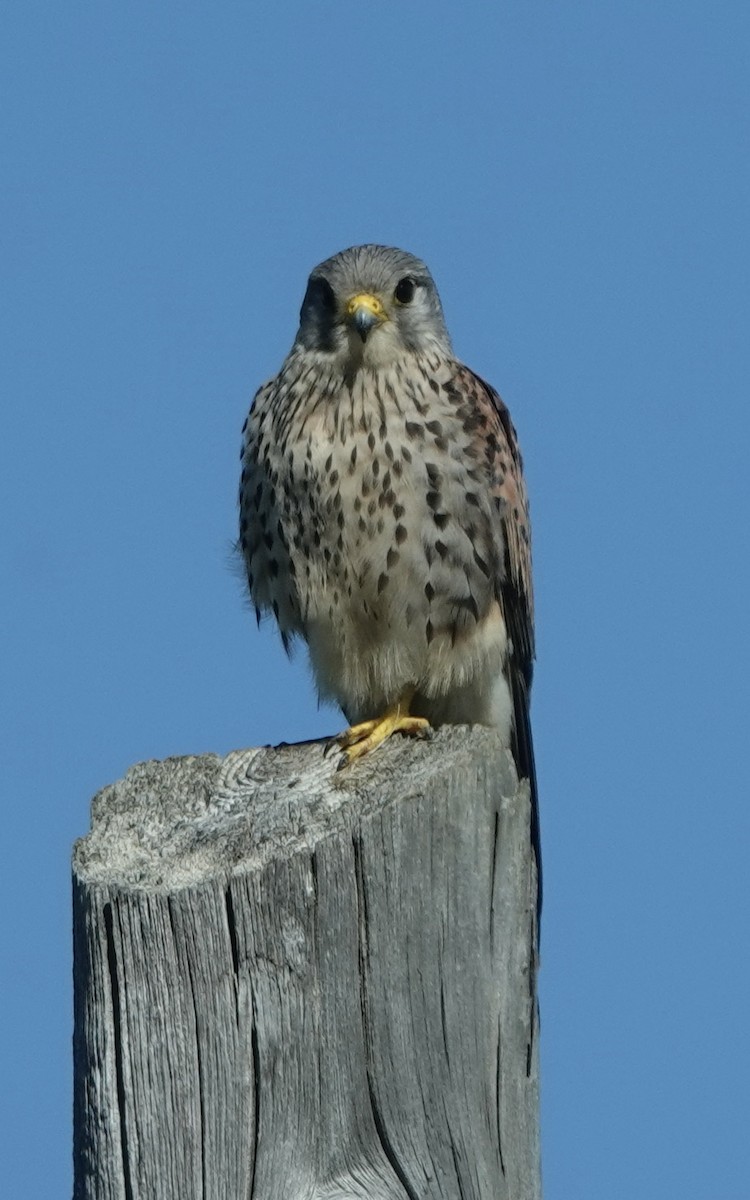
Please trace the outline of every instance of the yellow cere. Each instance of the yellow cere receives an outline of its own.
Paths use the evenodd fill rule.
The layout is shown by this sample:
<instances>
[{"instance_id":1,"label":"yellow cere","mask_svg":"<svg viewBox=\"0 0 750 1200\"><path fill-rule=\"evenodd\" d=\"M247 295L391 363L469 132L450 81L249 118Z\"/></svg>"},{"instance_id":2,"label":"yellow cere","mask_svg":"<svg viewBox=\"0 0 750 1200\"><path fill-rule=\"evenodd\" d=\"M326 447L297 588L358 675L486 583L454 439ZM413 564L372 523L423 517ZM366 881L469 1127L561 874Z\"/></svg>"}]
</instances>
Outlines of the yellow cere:
<instances>
[{"instance_id":1,"label":"yellow cere","mask_svg":"<svg viewBox=\"0 0 750 1200\"><path fill-rule=\"evenodd\" d=\"M381 320L386 319L386 314L383 304L375 295L368 293L362 293L354 296L348 301L347 308L348 315L353 316L360 309L365 309Z\"/></svg>"}]
</instances>

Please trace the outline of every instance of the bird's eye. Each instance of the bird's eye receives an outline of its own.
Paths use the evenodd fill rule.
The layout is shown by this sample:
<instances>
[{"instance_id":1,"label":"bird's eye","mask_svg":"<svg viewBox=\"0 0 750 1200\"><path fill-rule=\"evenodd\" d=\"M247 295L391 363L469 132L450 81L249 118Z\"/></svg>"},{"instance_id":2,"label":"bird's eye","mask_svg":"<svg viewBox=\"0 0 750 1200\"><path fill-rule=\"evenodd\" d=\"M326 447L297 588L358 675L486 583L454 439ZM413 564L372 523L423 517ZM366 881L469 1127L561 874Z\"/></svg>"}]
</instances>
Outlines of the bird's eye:
<instances>
[{"instance_id":1,"label":"bird's eye","mask_svg":"<svg viewBox=\"0 0 750 1200\"><path fill-rule=\"evenodd\" d=\"M400 280L395 289L394 296L397 302L405 305L410 303L414 296L416 289L416 282L412 277L406 276Z\"/></svg>"}]
</instances>

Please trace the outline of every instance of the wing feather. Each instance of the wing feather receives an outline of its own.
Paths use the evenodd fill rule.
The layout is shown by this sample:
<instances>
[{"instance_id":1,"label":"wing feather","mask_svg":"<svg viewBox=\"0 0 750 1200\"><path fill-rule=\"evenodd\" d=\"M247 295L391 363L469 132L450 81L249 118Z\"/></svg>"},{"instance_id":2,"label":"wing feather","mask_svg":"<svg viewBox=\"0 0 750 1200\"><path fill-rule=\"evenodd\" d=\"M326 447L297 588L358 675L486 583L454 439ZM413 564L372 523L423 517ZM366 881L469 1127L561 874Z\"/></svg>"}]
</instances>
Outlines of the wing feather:
<instances>
[{"instance_id":1,"label":"wing feather","mask_svg":"<svg viewBox=\"0 0 750 1200\"><path fill-rule=\"evenodd\" d=\"M538 888L538 916L541 912L542 876L538 797L530 714L530 696L535 652L533 595L529 507L518 440L508 409L495 389L468 368L461 365L458 383L462 392L473 397L480 418L477 426L478 458L484 461L501 531L504 561L502 574L498 582L497 595L503 614L509 639L508 669L514 716L512 751L521 777L528 778L531 792L531 838L537 862Z\"/></svg>"}]
</instances>

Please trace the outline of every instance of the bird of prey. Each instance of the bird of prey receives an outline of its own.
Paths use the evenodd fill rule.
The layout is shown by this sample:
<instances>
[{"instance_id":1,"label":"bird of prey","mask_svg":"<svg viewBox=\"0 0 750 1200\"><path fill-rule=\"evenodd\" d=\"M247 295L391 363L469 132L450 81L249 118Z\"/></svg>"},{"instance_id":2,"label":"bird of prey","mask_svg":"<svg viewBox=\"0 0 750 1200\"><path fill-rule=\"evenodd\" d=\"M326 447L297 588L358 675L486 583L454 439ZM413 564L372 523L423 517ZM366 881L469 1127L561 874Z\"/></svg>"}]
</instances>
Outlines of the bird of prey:
<instances>
[{"instance_id":1,"label":"bird of prey","mask_svg":"<svg viewBox=\"0 0 750 1200\"><path fill-rule=\"evenodd\" d=\"M342 766L353 762L397 731L418 735L442 723L478 723L497 728L514 754L520 775L529 779L536 814L535 778L529 714L534 638L528 506L516 434L507 409L495 390L454 356L436 286L425 263L400 249L364 244L334 255L312 270L303 300L297 337L278 374L258 390L244 428L240 498L240 544L256 614L273 613L286 648L296 636L305 640L319 694L339 704L351 726L339 739Z\"/></svg>"}]
</instances>

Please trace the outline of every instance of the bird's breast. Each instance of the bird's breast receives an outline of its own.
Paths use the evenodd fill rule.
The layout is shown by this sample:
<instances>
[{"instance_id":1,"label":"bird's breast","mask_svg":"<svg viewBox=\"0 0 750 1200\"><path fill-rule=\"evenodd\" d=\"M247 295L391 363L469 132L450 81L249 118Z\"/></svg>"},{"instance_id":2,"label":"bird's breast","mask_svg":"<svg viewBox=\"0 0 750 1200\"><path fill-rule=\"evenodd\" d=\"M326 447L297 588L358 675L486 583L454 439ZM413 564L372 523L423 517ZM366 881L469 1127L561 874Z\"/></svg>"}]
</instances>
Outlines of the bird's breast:
<instances>
[{"instance_id":1,"label":"bird's breast","mask_svg":"<svg viewBox=\"0 0 750 1200\"><path fill-rule=\"evenodd\" d=\"M396 370L360 378L322 403L300 407L293 421L285 408L267 445L267 472L273 483L273 512L267 514L266 525L273 527L288 567L279 571L279 593L293 577L301 630L316 621L347 622L363 640L416 639L428 643L447 632L454 640L476 623L493 601L495 581L500 567L490 502L480 486L472 445L446 391L435 390L435 371L410 372ZM288 603L289 586L279 602Z\"/></svg>"},{"instance_id":2,"label":"bird's breast","mask_svg":"<svg viewBox=\"0 0 750 1200\"><path fill-rule=\"evenodd\" d=\"M252 412L247 434L241 498L243 545L253 599L258 609L272 611L284 636L300 634L306 639L321 694L335 697L347 712L361 712L379 696L385 700L416 679L424 697L446 695L499 673L506 651L505 628L496 600L504 561L501 528L465 414L457 413L450 372L435 363L416 371L397 370L356 380L349 386L300 392L271 388Z\"/></svg>"}]
</instances>

